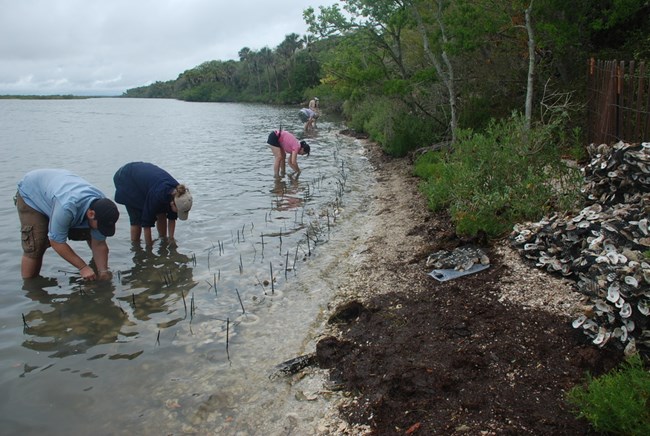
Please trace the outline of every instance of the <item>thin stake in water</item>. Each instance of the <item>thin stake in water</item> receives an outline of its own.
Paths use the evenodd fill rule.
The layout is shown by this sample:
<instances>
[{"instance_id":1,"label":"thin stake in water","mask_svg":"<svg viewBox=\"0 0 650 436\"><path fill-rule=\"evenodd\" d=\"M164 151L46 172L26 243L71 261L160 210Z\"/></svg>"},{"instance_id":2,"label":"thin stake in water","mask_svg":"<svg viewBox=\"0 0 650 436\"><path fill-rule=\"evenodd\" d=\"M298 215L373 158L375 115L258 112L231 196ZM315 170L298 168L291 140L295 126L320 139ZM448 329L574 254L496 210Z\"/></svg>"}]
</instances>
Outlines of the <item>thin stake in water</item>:
<instances>
[{"instance_id":1,"label":"thin stake in water","mask_svg":"<svg viewBox=\"0 0 650 436\"><path fill-rule=\"evenodd\" d=\"M158 330L158 332L156 342L157 345L160 345L160 330Z\"/></svg>"},{"instance_id":2,"label":"thin stake in water","mask_svg":"<svg viewBox=\"0 0 650 436\"><path fill-rule=\"evenodd\" d=\"M185 317L187 317L187 307L184 293L181 289L181 293L184 306L185 310Z\"/></svg>"},{"instance_id":3,"label":"thin stake in water","mask_svg":"<svg viewBox=\"0 0 650 436\"><path fill-rule=\"evenodd\" d=\"M133 292L132 295L132 300L133 308L136 309L136 307L135 296Z\"/></svg>"},{"instance_id":4,"label":"thin stake in water","mask_svg":"<svg viewBox=\"0 0 650 436\"><path fill-rule=\"evenodd\" d=\"M308 248L308 256L311 256L311 253L310 240L308 232L307 231L306 236Z\"/></svg>"},{"instance_id":5,"label":"thin stake in water","mask_svg":"<svg viewBox=\"0 0 650 436\"><path fill-rule=\"evenodd\" d=\"M299 247L299 243L297 246L296 244L296 249L294 258L293 267L294 272L295 270L295 265L297 261L298 251Z\"/></svg>"},{"instance_id":6,"label":"thin stake in water","mask_svg":"<svg viewBox=\"0 0 650 436\"><path fill-rule=\"evenodd\" d=\"M235 288L236 293L242 309L243 314L246 314L244 306L242 300L240 296L240 294L237 288Z\"/></svg>"},{"instance_id":7,"label":"thin stake in water","mask_svg":"<svg viewBox=\"0 0 650 436\"><path fill-rule=\"evenodd\" d=\"M29 328L29 326L27 322L24 314L20 314L22 315L23 325L24 323L24 328Z\"/></svg>"},{"instance_id":8,"label":"thin stake in water","mask_svg":"<svg viewBox=\"0 0 650 436\"><path fill-rule=\"evenodd\" d=\"M270 262L270 279L272 291L272 294L274 294L274 280L273 273L272 262Z\"/></svg>"},{"instance_id":9,"label":"thin stake in water","mask_svg":"<svg viewBox=\"0 0 650 436\"><path fill-rule=\"evenodd\" d=\"M230 360L229 355L229 325L230 323L229 316L226 321L226 351L228 359L229 360Z\"/></svg>"},{"instance_id":10,"label":"thin stake in water","mask_svg":"<svg viewBox=\"0 0 650 436\"><path fill-rule=\"evenodd\" d=\"M195 310L194 301L194 293L192 293L190 308L190 320L194 319L193 318L193 315Z\"/></svg>"},{"instance_id":11,"label":"thin stake in water","mask_svg":"<svg viewBox=\"0 0 650 436\"><path fill-rule=\"evenodd\" d=\"M287 279L288 263L289 256L289 252L288 250L286 254L285 265L285 280Z\"/></svg>"}]
</instances>

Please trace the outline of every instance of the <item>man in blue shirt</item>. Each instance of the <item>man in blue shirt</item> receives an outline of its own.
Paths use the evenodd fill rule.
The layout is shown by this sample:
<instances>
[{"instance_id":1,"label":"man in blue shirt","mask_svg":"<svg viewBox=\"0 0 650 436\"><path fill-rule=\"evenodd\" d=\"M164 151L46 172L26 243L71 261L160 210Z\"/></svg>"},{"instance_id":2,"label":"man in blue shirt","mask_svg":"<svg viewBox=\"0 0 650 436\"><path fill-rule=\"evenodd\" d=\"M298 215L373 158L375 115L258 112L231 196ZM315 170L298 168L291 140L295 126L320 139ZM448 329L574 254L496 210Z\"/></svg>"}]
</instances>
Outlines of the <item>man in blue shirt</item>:
<instances>
[{"instance_id":1,"label":"man in blue shirt","mask_svg":"<svg viewBox=\"0 0 650 436\"><path fill-rule=\"evenodd\" d=\"M23 252L21 270L23 279L39 276L45 251L50 246L64 259L77 268L81 276L86 280L111 279L108 263L109 248L106 242L106 237L115 235L115 224L119 217L117 206L98 189L82 178L66 170L60 169L39 169L28 172L18 184L16 203L20 220ZM67 239L74 240L85 240L90 246L97 271L88 265L67 243Z\"/></svg>"}]
</instances>

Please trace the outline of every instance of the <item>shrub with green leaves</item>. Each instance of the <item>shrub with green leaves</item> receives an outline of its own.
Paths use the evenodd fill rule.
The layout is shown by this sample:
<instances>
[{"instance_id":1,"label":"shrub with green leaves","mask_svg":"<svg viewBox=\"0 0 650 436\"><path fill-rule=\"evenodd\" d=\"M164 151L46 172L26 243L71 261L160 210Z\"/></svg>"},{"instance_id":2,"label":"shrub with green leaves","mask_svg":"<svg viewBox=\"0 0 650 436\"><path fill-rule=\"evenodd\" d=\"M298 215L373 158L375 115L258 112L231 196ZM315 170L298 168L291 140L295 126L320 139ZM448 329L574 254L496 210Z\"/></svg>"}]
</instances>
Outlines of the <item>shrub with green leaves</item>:
<instances>
[{"instance_id":1,"label":"shrub with green leaves","mask_svg":"<svg viewBox=\"0 0 650 436\"><path fill-rule=\"evenodd\" d=\"M650 374L644 367L643 361L639 355L635 354L627 359L620 367L606 374L596 378L588 377L586 385L574 387L567 394L567 401L574 407L577 416L586 418L597 431L610 434L629 435L650 435Z\"/></svg>"},{"instance_id":2,"label":"shrub with green leaves","mask_svg":"<svg viewBox=\"0 0 650 436\"><path fill-rule=\"evenodd\" d=\"M431 121L417 117L409 113L401 113L393 117L393 124L392 135L384 149L390 154L394 156L405 156L409 152L419 147L425 146L441 134L435 132Z\"/></svg>"},{"instance_id":3,"label":"shrub with green leaves","mask_svg":"<svg viewBox=\"0 0 650 436\"><path fill-rule=\"evenodd\" d=\"M384 96L380 97L373 96L354 102L347 102L344 106L345 114L349 117L347 125L356 130L366 132L372 140L377 142L388 155L399 157L404 156L410 151L435 141L435 138L440 136L441 132L436 132L431 121L417 116L409 111L399 99Z\"/></svg>"},{"instance_id":4,"label":"shrub with green leaves","mask_svg":"<svg viewBox=\"0 0 650 436\"><path fill-rule=\"evenodd\" d=\"M474 236L482 231L491 237L498 237L510 231L515 223L539 219L552 210L566 210L576 206L580 197L579 190L581 179L579 171L564 164L561 159L559 146L553 139L555 126L537 126L527 131L522 115L514 114L510 119L492 121L484 132L475 132L471 129L458 131L458 139L453 150L432 152L422 156L416 162L415 173L426 178L421 186L428 198L430 207L434 210L448 209L456 226L457 234L464 236Z\"/></svg>"}]
</instances>

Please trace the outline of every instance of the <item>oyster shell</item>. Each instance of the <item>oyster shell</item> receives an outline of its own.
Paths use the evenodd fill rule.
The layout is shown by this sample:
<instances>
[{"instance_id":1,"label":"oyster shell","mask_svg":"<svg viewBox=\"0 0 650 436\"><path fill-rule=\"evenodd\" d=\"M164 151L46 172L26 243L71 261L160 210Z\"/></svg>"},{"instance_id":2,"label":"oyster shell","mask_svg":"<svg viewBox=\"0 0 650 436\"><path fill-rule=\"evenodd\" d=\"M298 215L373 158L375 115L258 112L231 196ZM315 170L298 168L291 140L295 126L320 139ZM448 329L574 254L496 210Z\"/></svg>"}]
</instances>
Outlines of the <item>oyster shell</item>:
<instances>
[{"instance_id":1,"label":"oyster shell","mask_svg":"<svg viewBox=\"0 0 650 436\"><path fill-rule=\"evenodd\" d=\"M646 316L650 315L650 301L644 298L638 301L637 306L638 311L643 315Z\"/></svg>"},{"instance_id":2,"label":"oyster shell","mask_svg":"<svg viewBox=\"0 0 650 436\"><path fill-rule=\"evenodd\" d=\"M579 328L600 347L607 343L608 335L614 335L625 347L626 353L639 348L650 354L650 300L650 262L646 261L645 253L650 249L650 143L632 144L621 141L615 144L592 144L588 146L591 161L581 169L584 178L582 192L588 205L573 215L552 214L535 223L517 224L511 236L511 241L523 257L552 274L573 277L576 281L576 289L587 296L594 309L572 321L572 326Z\"/></svg>"},{"instance_id":3,"label":"oyster shell","mask_svg":"<svg viewBox=\"0 0 650 436\"><path fill-rule=\"evenodd\" d=\"M600 327L598 331L598 333L592 342L596 345L601 346L601 347L605 345L611 336L611 332L610 334L604 327Z\"/></svg>"},{"instance_id":4,"label":"oyster shell","mask_svg":"<svg viewBox=\"0 0 650 436\"><path fill-rule=\"evenodd\" d=\"M619 289L618 285L610 285L607 292L607 300L613 303L614 303L620 299L620 296Z\"/></svg>"},{"instance_id":5,"label":"oyster shell","mask_svg":"<svg viewBox=\"0 0 650 436\"><path fill-rule=\"evenodd\" d=\"M586 315L582 314L584 315L581 315L572 322L572 327L574 328L578 328L584 324L587 319Z\"/></svg>"},{"instance_id":6,"label":"oyster shell","mask_svg":"<svg viewBox=\"0 0 650 436\"><path fill-rule=\"evenodd\" d=\"M632 314L632 308L630 304L626 302L626 303L623 304L620 311L620 316L623 318L629 318Z\"/></svg>"}]
</instances>

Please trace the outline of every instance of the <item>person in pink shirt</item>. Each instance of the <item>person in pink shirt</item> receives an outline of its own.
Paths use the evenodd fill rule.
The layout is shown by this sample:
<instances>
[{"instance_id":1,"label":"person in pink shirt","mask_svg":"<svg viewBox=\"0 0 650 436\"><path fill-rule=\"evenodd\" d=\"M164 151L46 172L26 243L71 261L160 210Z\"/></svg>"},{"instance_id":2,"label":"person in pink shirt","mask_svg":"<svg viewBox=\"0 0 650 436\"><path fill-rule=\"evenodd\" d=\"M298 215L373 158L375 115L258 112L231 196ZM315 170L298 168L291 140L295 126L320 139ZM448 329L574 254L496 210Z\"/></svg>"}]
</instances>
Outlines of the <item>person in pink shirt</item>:
<instances>
[{"instance_id":1,"label":"person in pink shirt","mask_svg":"<svg viewBox=\"0 0 650 436\"><path fill-rule=\"evenodd\" d=\"M299 141L294 135L289 132L280 130L275 130L269 134L267 142L269 144L274 156L274 175L276 178L283 177L286 172L286 155L289 154L289 165L294 171L293 176L298 176L301 171L297 163L297 155L309 155L310 151L310 147L305 140Z\"/></svg>"}]
</instances>

